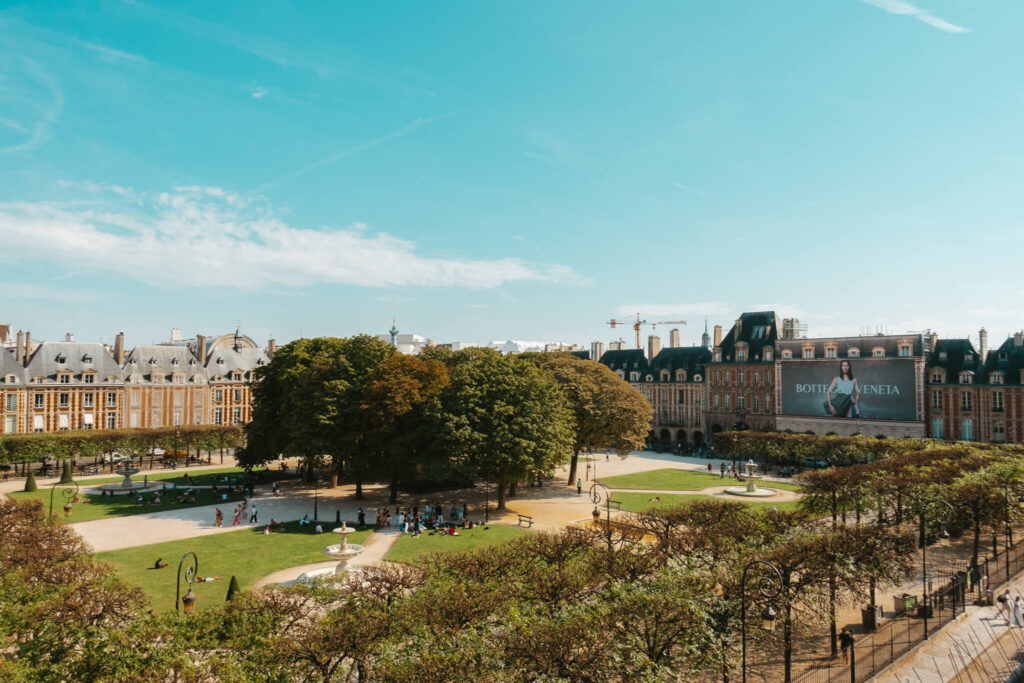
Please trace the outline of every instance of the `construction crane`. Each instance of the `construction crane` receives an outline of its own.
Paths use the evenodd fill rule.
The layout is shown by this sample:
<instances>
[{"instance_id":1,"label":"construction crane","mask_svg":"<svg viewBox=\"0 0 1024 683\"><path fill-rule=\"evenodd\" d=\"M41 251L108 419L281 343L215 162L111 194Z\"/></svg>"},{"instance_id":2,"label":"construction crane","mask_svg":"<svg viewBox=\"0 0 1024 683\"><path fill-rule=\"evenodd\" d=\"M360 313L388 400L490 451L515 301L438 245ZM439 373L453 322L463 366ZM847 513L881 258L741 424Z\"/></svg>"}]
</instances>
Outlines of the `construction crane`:
<instances>
[{"instance_id":1,"label":"construction crane","mask_svg":"<svg viewBox=\"0 0 1024 683\"><path fill-rule=\"evenodd\" d=\"M635 321L630 322L611 319L607 322L613 330L618 325L631 325L635 331L636 348L641 349L641 329L643 325L650 324L655 329L657 325L674 324L687 324L686 321L661 321L648 323L648 321L641 319L638 312Z\"/></svg>"}]
</instances>

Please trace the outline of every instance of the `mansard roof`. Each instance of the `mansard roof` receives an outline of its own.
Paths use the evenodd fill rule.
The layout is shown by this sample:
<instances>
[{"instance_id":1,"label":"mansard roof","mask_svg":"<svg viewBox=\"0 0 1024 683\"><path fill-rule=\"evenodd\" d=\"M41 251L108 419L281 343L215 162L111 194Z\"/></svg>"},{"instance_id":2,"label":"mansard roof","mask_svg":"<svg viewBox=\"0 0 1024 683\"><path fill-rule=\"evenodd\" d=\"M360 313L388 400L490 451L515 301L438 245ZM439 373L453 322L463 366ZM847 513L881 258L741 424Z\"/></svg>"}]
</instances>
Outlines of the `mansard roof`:
<instances>
[{"instance_id":1,"label":"mansard roof","mask_svg":"<svg viewBox=\"0 0 1024 683\"><path fill-rule=\"evenodd\" d=\"M734 323L719 347L722 351L722 359L727 362L735 360L735 349L737 344L742 342L747 344L751 351L750 360L755 361L760 360L760 349L774 345L778 338L778 326L775 311L741 313L739 331Z\"/></svg>"},{"instance_id":2,"label":"mansard roof","mask_svg":"<svg viewBox=\"0 0 1024 683\"><path fill-rule=\"evenodd\" d=\"M9 376L13 375L15 378L15 383L22 385L26 383L25 369L19 364L13 352L7 349L0 347L0 384L5 384Z\"/></svg>"},{"instance_id":3,"label":"mansard roof","mask_svg":"<svg viewBox=\"0 0 1024 683\"><path fill-rule=\"evenodd\" d=\"M262 349L255 347L247 348L213 348L207 357L206 370L211 378L218 375L228 376L232 371L239 370L243 372L250 372L261 366L269 364L270 360Z\"/></svg>"},{"instance_id":4,"label":"mansard roof","mask_svg":"<svg viewBox=\"0 0 1024 683\"><path fill-rule=\"evenodd\" d=\"M662 369L671 372L673 378L669 381L675 381L675 371L680 370L686 371L686 382L693 382L694 375L703 375L705 365L711 361L712 355L710 349L700 346L692 347L671 347L663 349L658 354L649 364L650 369L658 380Z\"/></svg>"},{"instance_id":5,"label":"mansard roof","mask_svg":"<svg viewBox=\"0 0 1024 683\"><path fill-rule=\"evenodd\" d=\"M989 352L983 369L984 381L988 383L991 373L1000 371L1006 374L1004 383L1011 385L1021 385L1021 372L1024 368L1024 344L1018 344L1014 336L1006 339L1000 347Z\"/></svg>"},{"instance_id":6,"label":"mansard roof","mask_svg":"<svg viewBox=\"0 0 1024 683\"><path fill-rule=\"evenodd\" d=\"M97 374L99 382L103 382L110 376L117 382L123 381L123 372L105 346L100 343L46 341L41 343L30 358L26 368L26 377L31 381L39 376L56 382L57 372L66 371L77 377L84 372L93 371Z\"/></svg>"},{"instance_id":7,"label":"mansard roof","mask_svg":"<svg viewBox=\"0 0 1024 683\"><path fill-rule=\"evenodd\" d=\"M601 357L600 362L613 370L621 370L625 372L634 371L644 372L648 370L648 363L643 349L627 349L625 350L614 350L606 351Z\"/></svg>"},{"instance_id":8,"label":"mansard roof","mask_svg":"<svg viewBox=\"0 0 1024 683\"><path fill-rule=\"evenodd\" d=\"M130 353L124 367L125 376L139 374L148 381L152 381L152 375L157 374L163 377L177 373L183 373L186 381L193 382L198 375L201 380L205 380L207 376L206 370L186 347L180 346L154 345L150 346L137 346Z\"/></svg>"},{"instance_id":9,"label":"mansard roof","mask_svg":"<svg viewBox=\"0 0 1024 683\"><path fill-rule=\"evenodd\" d=\"M575 357L585 360L590 360L590 350L578 350L576 351L570 351L569 354Z\"/></svg>"},{"instance_id":10,"label":"mansard roof","mask_svg":"<svg viewBox=\"0 0 1024 683\"><path fill-rule=\"evenodd\" d=\"M807 345L813 345L815 358L825 358L825 346L835 344L837 358L848 357L849 348L857 348L860 357L868 357L872 355L872 350L878 347L884 348L886 357L897 357L899 353L899 345L907 341L911 341L911 356L924 356L924 337L920 332L902 335L888 335L804 338L779 340L777 344L779 351L787 349L791 350L794 358L801 358L803 348Z\"/></svg>"},{"instance_id":11,"label":"mansard roof","mask_svg":"<svg viewBox=\"0 0 1024 683\"><path fill-rule=\"evenodd\" d=\"M970 339L938 339L935 344L935 348L927 355L926 362L928 368L940 367L946 371L946 382L951 383L956 383L960 373L966 370L975 373L977 383L981 383L983 379L981 358Z\"/></svg>"}]
</instances>

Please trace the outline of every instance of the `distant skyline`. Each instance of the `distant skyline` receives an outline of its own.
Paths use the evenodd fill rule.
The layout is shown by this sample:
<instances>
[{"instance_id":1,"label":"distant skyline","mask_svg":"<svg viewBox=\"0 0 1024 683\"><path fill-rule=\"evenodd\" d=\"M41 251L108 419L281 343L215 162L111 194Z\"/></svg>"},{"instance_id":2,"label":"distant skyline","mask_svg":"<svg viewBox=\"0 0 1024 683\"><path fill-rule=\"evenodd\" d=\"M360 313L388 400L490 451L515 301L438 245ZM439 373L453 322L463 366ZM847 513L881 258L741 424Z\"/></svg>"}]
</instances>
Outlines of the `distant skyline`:
<instances>
[{"instance_id":1,"label":"distant skyline","mask_svg":"<svg viewBox=\"0 0 1024 683\"><path fill-rule=\"evenodd\" d=\"M47 339L111 340L122 329L132 344L162 341L177 326L187 336L242 330L257 340L386 332L395 316L401 330L442 341L541 340L580 343L632 338L631 328L609 329L607 319L678 320L683 345L698 343L707 320L727 328L742 311L769 310L807 322L810 336L934 330L944 337L973 337L985 326L992 347L1024 325L1024 283L1015 256L1024 226L1024 80L1019 71L1024 4L1009 0L967 3L962 0L786 0L776 3L649 2L629 7L614 2L307 4L98 1L10 3L0 13L0 321Z\"/></svg>"}]
</instances>

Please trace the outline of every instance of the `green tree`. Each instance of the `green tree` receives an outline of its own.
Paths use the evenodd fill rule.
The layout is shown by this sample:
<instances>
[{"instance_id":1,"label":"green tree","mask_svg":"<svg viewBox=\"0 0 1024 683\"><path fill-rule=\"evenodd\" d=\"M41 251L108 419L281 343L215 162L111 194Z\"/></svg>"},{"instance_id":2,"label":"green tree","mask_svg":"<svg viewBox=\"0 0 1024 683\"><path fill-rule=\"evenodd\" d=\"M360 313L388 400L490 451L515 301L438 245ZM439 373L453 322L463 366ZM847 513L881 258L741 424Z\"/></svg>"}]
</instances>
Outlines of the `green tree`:
<instances>
[{"instance_id":1,"label":"green tree","mask_svg":"<svg viewBox=\"0 0 1024 683\"><path fill-rule=\"evenodd\" d=\"M573 418L562 394L541 371L528 362L514 356L504 356L487 349L473 349L465 362L455 353L456 361L450 372L450 384L440 393L440 400L433 406L431 417L438 437L438 444L450 468L466 473L472 473L498 486L498 510L505 510L505 489L508 484L538 473L552 473L555 468L568 460L573 444Z\"/></svg>"},{"instance_id":2,"label":"green tree","mask_svg":"<svg viewBox=\"0 0 1024 683\"><path fill-rule=\"evenodd\" d=\"M240 596L240 592L241 590L236 576L232 574L230 581L226 597L226 601L230 602L230 601L234 600Z\"/></svg>"},{"instance_id":3,"label":"green tree","mask_svg":"<svg viewBox=\"0 0 1024 683\"><path fill-rule=\"evenodd\" d=\"M30 471L26 480L23 491L28 492L33 492L38 490L38 487L35 476L33 471Z\"/></svg>"},{"instance_id":4,"label":"green tree","mask_svg":"<svg viewBox=\"0 0 1024 683\"><path fill-rule=\"evenodd\" d=\"M59 482L60 484L64 484L69 483L73 481L73 476L71 470L70 462L66 460L63 462L62 473Z\"/></svg>"},{"instance_id":5,"label":"green tree","mask_svg":"<svg viewBox=\"0 0 1024 683\"><path fill-rule=\"evenodd\" d=\"M562 392L574 416L574 434L568 481L569 486L576 483L579 454L585 449L613 449L623 457L632 450L642 447L649 433L653 409L646 397L620 378L606 366L595 361L580 359L567 352L523 354L523 358L545 371Z\"/></svg>"}]
</instances>

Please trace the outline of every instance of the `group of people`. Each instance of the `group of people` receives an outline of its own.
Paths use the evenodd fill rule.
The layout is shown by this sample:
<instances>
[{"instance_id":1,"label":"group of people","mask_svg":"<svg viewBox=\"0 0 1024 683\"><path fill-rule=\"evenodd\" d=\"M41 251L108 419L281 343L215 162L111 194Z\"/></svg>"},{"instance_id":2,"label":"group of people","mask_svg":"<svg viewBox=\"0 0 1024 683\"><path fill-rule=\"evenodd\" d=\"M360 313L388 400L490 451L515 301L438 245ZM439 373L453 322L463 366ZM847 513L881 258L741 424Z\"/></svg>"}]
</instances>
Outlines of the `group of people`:
<instances>
[{"instance_id":1,"label":"group of people","mask_svg":"<svg viewBox=\"0 0 1024 683\"><path fill-rule=\"evenodd\" d=\"M997 597L997 603L999 612L1007 622L1008 626L1024 627L1024 599L1019 593L1012 601L1010 593L1007 589Z\"/></svg>"},{"instance_id":2,"label":"group of people","mask_svg":"<svg viewBox=\"0 0 1024 683\"><path fill-rule=\"evenodd\" d=\"M377 510L374 528L378 530L392 527L393 519L402 533L416 535L429 529L434 530L446 529L451 535L457 535L453 530L458 527L472 528L476 525L467 519L465 504L452 502L446 506L439 504L425 504L421 513L419 506L415 505L411 509L397 508L393 515L390 508L381 508ZM359 507L357 518L359 527L365 526L365 511Z\"/></svg>"},{"instance_id":3,"label":"group of people","mask_svg":"<svg viewBox=\"0 0 1024 683\"><path fill-rule=\"evenodd\" d=\"M240 525L248 514L250 524L258 524L258 511L254 502L250 507L247 497L240 504L236 505L233 514L232 526ZM215 524L218 528L222 527L224 515L220 508L215 508Z\"/></svg>"}]
</instances>

